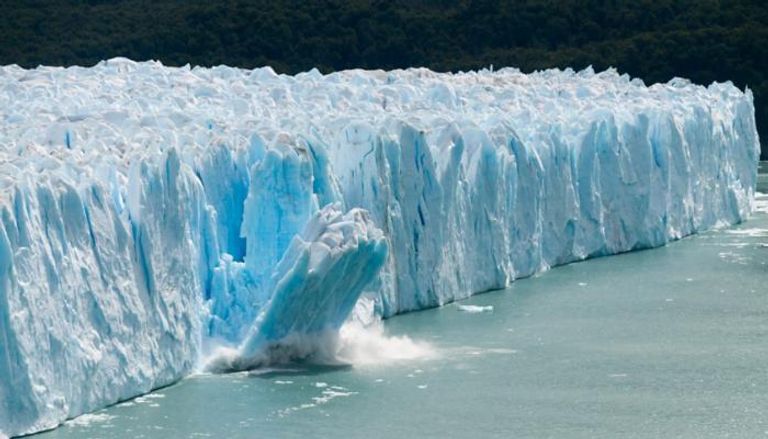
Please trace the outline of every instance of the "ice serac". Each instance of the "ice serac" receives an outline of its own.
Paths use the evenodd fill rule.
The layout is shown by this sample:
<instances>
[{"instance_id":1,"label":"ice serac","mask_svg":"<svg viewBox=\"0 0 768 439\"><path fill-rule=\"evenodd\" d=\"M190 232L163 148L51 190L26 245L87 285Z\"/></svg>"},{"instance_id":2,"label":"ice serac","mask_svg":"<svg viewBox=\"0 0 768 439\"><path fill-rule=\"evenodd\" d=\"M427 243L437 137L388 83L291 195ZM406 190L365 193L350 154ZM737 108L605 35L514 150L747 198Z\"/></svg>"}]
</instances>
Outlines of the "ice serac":
<instances>
[{"instance_id":1,"label":"ice serac","mask_svg":"<svg viewBox=\"0 0 768 439\"><path fill-rule=\"evenodd\" d=\"M240 341L261 308L269 300L274 287L273 270L284 254L294 236L299 233L317 206L312 194L312 172L311 163L290 147L281 144L267 152L263 158L251 166L248 195L235 204L243 211L236 226L240 238L246 243L241 262L234 262L235 255L227 255L225 264L214 272L214 286L209 295L212 306L211 325L209 335L222 337L231 342ZM227 179L226 174L217 175L217 179Z\"/></svg>"},{"instance_id":2,"label":"ice serac","mask_svg":"<svg viewBox=\"0 0 768 439\"><path fill-rule=\"evenodd\" d=\"M657 246L709 228L744 221L752 210L759 153L752 94L727 83L702 87L681 79L649 86L611 70L599 73L550 70L526 75L514 69L447 74L421 69L277 75L271 69L179 68L115 58L92 67L22 69L17 66L0 67L0 293L0 435L19 435L55 426L66 419L176 381L205 363L224 369L248 367L309 354L353 314L371 310L377 318L438 305L498 287L554 266L586 258Z\"/></svg>"},{"instance_id":3,"label":"ice serac","mask_svg":"<svg viewBox=\"0 0 768 439\"><path fill-rule=\"evenodd\" d=\"M370 220L366 211L356 208L343 215L338 204L326 206L312 217L299 235L295 235L272 274L274 288L268 300L236 349L223 350L210 356L206 367L212 370L241 370L311 356L315 348L322 348L341 327L349 315L366 286L377 276L387 257L388 248L382 232Z\"/></svg>"},{"instance_id":4,"label":"ice serac","mask_svg":"<svg viewBox=\"0 0 768 439\"><path fill-rule=\"evenodd\" d=\"M246 358L251 356L266 344L277 343L291 335L315 335L338 330L347 318L364 289L378 274L387 256L387 245L382 233L370 220L365 210L353 209L343 215L337 206L329 205L311 219L300 236L296 236L275 271L275 286L270 302L244 342L242 354Z\"/></svg>"}]
</instances>

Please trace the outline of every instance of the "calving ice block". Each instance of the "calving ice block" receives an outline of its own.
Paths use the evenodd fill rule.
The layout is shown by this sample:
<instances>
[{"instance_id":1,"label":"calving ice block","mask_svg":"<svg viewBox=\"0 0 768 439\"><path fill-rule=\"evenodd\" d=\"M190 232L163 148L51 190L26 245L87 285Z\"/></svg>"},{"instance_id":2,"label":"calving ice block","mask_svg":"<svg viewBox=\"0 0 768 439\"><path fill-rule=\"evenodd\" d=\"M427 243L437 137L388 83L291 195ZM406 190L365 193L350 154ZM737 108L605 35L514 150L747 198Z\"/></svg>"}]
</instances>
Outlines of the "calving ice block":
<instances>
[{"instance_id":1,"label":"calving ice block","mask_svg":"<svg viewBox=\"0 0 768 439\"><path fill-rule=\"evenodd\" d=\"M587 258L658 246L701 230L743 221L752 210L759 152L752 96L728 83L701 87L680 79L650 86L615 72L549 70L526 75L514 69L449 74L420 69L277 75L270 69L168 67L114 58L89 68L0 67L0 435L19 435L52 427L67 419L176 381L207 363L233 369L270 362L269 354L308 355L306 341L337 331L349 317L365 320L438 305L494 288L553 266Z\"/></svg>"}]
</instances>

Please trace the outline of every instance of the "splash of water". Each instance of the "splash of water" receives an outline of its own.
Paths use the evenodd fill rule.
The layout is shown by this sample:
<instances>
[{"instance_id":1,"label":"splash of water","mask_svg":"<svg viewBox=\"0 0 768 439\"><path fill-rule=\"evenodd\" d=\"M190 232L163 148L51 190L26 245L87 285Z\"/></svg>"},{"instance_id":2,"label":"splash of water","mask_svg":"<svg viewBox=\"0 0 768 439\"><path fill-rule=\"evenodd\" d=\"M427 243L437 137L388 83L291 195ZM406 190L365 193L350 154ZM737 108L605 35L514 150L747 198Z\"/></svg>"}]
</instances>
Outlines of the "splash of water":
<instances>
[{"instance_id":1,"label":"splash of water","mask_svg":"<svg viewBox=\"0 0 768 439\"><path fill-rule=\"evenodd\" d=\"M432 359L438 356L438 352L436 348L427 342L413 339L407 336L397 336L387 335L382 323L378 321L366 326L353 322L346 324L340 331L338 348L335 354L337 358L356 366L366 366L384 364L393 362Z\"/></svg>"},{"instance_id":2,"label":"splash of water","mask_svg":"<svg viewBox=\"0 0 768 439\"><path fill-rule=\"evenodd\" d=\"M387 334L383 325L380 321L365 324L353 320L348 322L338 331L329 331L314 335L300 334L291 334L278 342L267 345L256 355L243 359L238 348L221 344L210 347L202 365L204 371L219 373L298 364L367 366L385 364L394 362L419 360L435 358L438 354L436 349L427 342L415 340L407 336L393 336Z\"/></svg>"}]
</instances>

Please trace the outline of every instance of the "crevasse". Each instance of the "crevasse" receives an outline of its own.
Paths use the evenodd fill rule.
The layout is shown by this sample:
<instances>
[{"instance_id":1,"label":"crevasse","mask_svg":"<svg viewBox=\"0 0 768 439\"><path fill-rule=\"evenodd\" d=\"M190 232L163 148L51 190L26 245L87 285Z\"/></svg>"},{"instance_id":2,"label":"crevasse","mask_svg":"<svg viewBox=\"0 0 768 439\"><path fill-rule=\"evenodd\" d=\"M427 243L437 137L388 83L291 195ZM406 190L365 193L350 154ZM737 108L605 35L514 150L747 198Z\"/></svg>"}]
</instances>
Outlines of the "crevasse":
<instances>
[{"instance_id":1,"label":"crevasse","mask_svg":"<svg viewBox=\"0 0 768 439\"><path fill-rule=\"evenodd\" d=\"M307 346L291 351L293 342L336 332L351 314L372 311L379 317L444 304L564 263L660 245L707 228L741 222L752 210L759 147L751 94L726 83L701 87L680 79L650 86L611 70L600 73L550 70L527 75L513 69L447 74L420 69L277 75L270 69L178 68L113 58L90 68L0 68L0 351L0 435L18 435L53 427L66 419L174 382L204 364L214 369L249 368L274 360L270 355L308 355Z\"/></svg>"}]
</instances>

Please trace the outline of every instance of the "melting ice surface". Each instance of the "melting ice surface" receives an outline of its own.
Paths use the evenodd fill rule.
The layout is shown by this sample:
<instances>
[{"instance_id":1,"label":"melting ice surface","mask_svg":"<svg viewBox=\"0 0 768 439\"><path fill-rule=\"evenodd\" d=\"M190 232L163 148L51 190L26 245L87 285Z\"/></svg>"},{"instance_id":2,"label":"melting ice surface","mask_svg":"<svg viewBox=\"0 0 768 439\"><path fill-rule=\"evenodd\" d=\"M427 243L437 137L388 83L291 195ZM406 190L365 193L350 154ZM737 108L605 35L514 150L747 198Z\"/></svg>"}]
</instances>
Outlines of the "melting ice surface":
<instances>
[{"instance_id":1,"label":"melting ice surface","mask_svg":"<svg viewBox=\"0 0 768 439\"><path fill-rule=\"evenodd\" d=\"M701 230L744 221L752 209L759 149L751 94L726 83L700 87L679 79L651 86L613 72L548 71L527 75L511 69L443 75L419 68L400 71L346 71L324 76L315 71L292 76L276 75L271 69L179 68L114 59L89 68L0 68L0 390L0 435L15 435L50 428L70 418L177 381L203 365L224 370L248 368L312 354L348 320L363 324L406 311L441 305L479 292L508 286L511 281L571 261L657 246Z\"/></svg>"}]
</instances>

